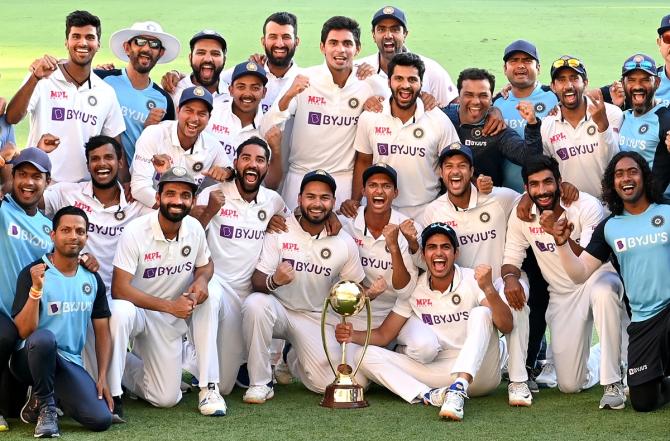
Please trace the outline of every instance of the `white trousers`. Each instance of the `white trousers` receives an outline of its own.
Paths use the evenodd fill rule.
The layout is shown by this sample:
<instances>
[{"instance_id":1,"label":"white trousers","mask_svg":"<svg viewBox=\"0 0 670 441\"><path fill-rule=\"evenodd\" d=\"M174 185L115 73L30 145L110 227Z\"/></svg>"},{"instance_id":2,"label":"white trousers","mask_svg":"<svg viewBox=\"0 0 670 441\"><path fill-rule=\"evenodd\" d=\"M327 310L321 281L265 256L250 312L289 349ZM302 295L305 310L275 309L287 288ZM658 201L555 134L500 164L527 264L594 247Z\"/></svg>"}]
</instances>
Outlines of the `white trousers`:
<instances>
[{"instance_id":1,"label":"white trousers","mask_svg":"<svg viewBox=\"0 0 670 441\"><path fill-rule=\"evenodd\" d=\"M298 171L290 168L286 173L281 195L290 210L294 210L298 205L297 199L300 192L300 185L304 176L307 172ZM339 209L342 202L351 198L353 171L338 173L332 175L336 182L336 203L334 209Z\"/></svg>"}]
</instances>

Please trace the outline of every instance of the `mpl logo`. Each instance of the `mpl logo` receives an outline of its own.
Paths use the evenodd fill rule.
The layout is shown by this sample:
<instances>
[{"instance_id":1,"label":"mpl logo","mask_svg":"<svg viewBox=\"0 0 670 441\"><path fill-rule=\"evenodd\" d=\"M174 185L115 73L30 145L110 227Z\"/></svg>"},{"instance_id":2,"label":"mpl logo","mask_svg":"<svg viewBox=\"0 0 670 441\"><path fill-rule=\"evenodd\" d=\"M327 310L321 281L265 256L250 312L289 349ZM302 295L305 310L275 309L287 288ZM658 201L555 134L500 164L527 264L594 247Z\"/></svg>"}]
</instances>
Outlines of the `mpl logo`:
<instances>
[{"instance_id":1,"label":"mpl logo","mask_svg":"<svg viewBox=\"0 0 670 441\"><path fill-rule=\"evenodd\" d=\"M291 251L300 251L298 244L285 242L283 243L282 244L282 250Z\"/></svg>"},{"instance_id":2,"label":"mpl logo","mask_svg":"<svg viewBox=\"0 0 670 441\"><path fill-rule=\"evenodd\" d=\"M161 255L160 252L156 251L157 252L153 252L145 253L144 257L144 261L146 262L155 260L159 260L161 259Z\"/></svg>"},{"instance_id":3,"label":"mpl logo","mask_svg":"<svg viewBox=\"0 0 670 441\"><path fill-rule=\"evenodd\" d=\"M308 115L308 124L313 125L321 125L322 119L322 114L318 112L309 112Z\"/></svg>"},{"instance_id":4,"label":"mpl logo","mask_svg":"<svg viewBox=\"0 0 670 441\"><path fill-rule=\"evenodd\" d=\"M558 141L567 139L566 135L563 133L558 133L550 137L550 142L553 143Z\"/></svg>"},{"instance_id":5,"label":"mpl logo","mask_svg":"<svg viewBox=\"0 0 670 441\"><path fill-rule=\"evenodd\" d=\"M229 128L220 124L212 124L211 129L212 132L214 133L229 134Z\"/></svg>"},{"instance_id":6,"label":"mpl logo","mask_svg":"<svg viewBox=\"0 0 670 441\"><path fill-rule=\"evenodd\" d=\"M51 119L55 121L64 121L66 112L65 108L59 107L54 107L53 109L52 107Z\"/></svg>"},{"instance_id":7,"label":"mpl logo","mask_svg":"<svg viewBox=\"0 0 670 441\"><path fill-rule=\"evenodd\" d=\"M432 300L427 298L417 298L416 301L416 305L417 307L421 307L432 306Z\"/></svg>"},{"instance_id":8,"label":"mpl logo","mask_svg":"<svg viewBox=\"0 0 670 441\"><path fill-rule=\"evenodd\" d=\"M47 312L48 316L58 315L60 314L62 309L61 306L61 302L49 302L47 306Z\"/></svg>"},{"instance_id":9,"label":"mpl logo","mask_svg":"<svg viewBox=\"0 0 670 441\"><path fill-rule=\"evenodd\" d=\"M316 96L308 96L307 101L308 104L319 105L327 105L326 101L324 97Z\"/></svg>"},{"instance_id":10,"label":"mpl logo","mask_svg":"<svg viewBox=\"0 0 670 441\"><path fill-rule=\"evenodd\" d=\"M386 143L378 143L377 146L378 151L379 155L381 155L385 156L389 155L389 145Z\"/></svg>"},{"instance_id":11,"label":"mpl logo","mask_svg":"<svg viewBox=\"0 0 670 441\"><path fill-rule=\"evenodd\" d=\"M75 207L79 208L88 213L92 213L92 211L91 207L84 203L80 201L75 201L74 204Z\"/></svg>"},{"instance_id":12,"label":"mpl logo","mask_svg":"<svg viewBox=\"0 0 670 441\"><path fill-rule=\"evenodd\" d=\"M235 218L236 219L238 218L238 214L236 210L228 208L222 208L220 211L219 215L223 217Z\"/></svg>"},{"instance_id":13,"label":"mpl logo","mask_svg":"<svg viewBox=\"0 0 670 441\"><path fill-rule=\"evenodd\" d=\"M391 129L388 127L375 127L375 134L378 135L391 135Z\"/></svg>"},{"instance_id":14,"label":"mpl logo","mask_svg":"<svg viewBox=\"0 0 670 441\"><path fill-rule=\"evenodd\" d=\"M66 91L50 91L50 99L68 99L68 96Z\"/></svg>"}]
</instances>

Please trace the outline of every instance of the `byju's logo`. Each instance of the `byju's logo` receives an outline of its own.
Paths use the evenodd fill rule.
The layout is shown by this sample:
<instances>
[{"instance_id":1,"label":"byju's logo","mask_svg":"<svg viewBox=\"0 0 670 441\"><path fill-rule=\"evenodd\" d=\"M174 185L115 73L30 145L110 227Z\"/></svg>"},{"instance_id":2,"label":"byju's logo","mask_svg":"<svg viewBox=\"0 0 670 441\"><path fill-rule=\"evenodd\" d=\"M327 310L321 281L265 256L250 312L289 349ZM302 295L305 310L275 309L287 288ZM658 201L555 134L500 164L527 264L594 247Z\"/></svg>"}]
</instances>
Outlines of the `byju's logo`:
<instances>
[{"instance_id":1,"label":"byju's logo","mask_svg":"<svg viewBox=\"0 0 670 441\"><path fill-rule=\"evenodd\" d=\"M309 112L308 117L308 124L313 125L321 125L322 119L322 114L318 112Z\"/></svg>"},{"instance_id":2,"label":"byju's logo","mask_svg":"<svg viewBox=\"0 0 670 441\"><path fill-rule=\"evenodd\" d=\"M620 238L622 239L617 239L615 240L615 244L617 251L622 251L620 252L626 251L627 247L626 243L624 238Z\"/></svg>"},{"instance_id":3,"label":"byju's logo","mask_svg":"<svg viewBox=\"0 0 670 441\"><path fill-rule=\"evenodd\" d=\"M433 325L433 322L432 315L428 314L422 314L422 320L424 323L429 325Z\"/></svg>"},{"instance_id":4,"label":"byju's logo","mask_svg":"<svg viewBox=\"0 0 670 441\"><path fill-rule=\"evenodd\" d=\"M48 308L47 312L49 316L61 314L61 302L49 302L48 304Z\"/></svg>"},{"instance_id":5,"label":"byju's logo","mask_svg":"<svg viewBox=\"0 0 670 441\"><path fill-rule=\"evenodd\" d=\"M561 148L556 151L556 152L560 159L563 160L567 160L569 159L569 155L567 149L565 148Z\"/></svg>"},{"instance_id":6,"label":"byju's logo","mask_svg":"<svg viewBox=\"0 0 670 441\"><path fill-rule=\"evenodd\" d=\"M147 279L148 278L152 278L156 277L157 272L157 268L155 267L151 268L146 268L143 275L143 278Z\"/></svg>"},{"instance_id":7,"label":"byju's logo","mask_svg":"<svg viewBox=\"0 0 670 441\"><path fill-rule=\"evenodd\" d=\"M8 228L8 235L11 237L19 237L20 235L20 230L18 226L14 224L10 224Z\"/></svg>"},{"instance_id":8,"label":"byju's logo","mask_svg":"<svg viewBox=\"0 0 670 441\"><path fill-rule=\"evenodd\" d=\"M220 230L220 236L231 239L234 235L235 230L233 226L225 225L221 225Z\"/></svg>"},{"instance_id":9,"label":"byju's logo","mask_svg":"<svg viewBox=\"0 0 670 441\"><path fill-rule=\"evenodd\" d=\"M387 143L378 143L377 146L379 155L389 155L389 147Z\"/></svg>"},{"instance_id":10,"label":"byju's logo","mask_svg":"<svg viewBox=\"0 0 670 441\"><path fill-rule=\"evenodd\" d=\"M51 119L55 121L64 121L65 119L65 109L60 107L53 107L52 110Z\"/></svg>"}]
</instances>

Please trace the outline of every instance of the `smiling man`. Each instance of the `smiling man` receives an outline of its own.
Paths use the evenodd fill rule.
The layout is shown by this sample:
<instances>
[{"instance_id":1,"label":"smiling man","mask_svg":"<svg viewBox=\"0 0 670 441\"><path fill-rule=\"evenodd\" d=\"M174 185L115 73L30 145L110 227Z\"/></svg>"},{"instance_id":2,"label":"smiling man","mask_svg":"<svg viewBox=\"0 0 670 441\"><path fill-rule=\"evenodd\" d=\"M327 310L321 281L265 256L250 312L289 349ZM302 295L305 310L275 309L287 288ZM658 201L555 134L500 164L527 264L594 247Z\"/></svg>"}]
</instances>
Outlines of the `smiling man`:
<instances>
[{"instance_id":1,"label":"smiling man","mask_svg":"<svg viewBox=\"0 0 670 441\"><path fill-rule=\"evenodd\" d=\"M117 138L125 129L121 110L114 90L91 71L91 63L100 46L101 31L99 18L85 11L74 11L66 17L65 46L68 51L68 60L61 62L50 54L36 60L30 65L30 71L23 84L7 106L6 119L9 124L17 124L30 112L30 127L27 145L38 145L42 134L49 133L60 139L60 146L49 153L53 165L52 178L57 182L77 182L89 178L83 144L92 136L101 134Z\"/></svg>"}]
</instances>

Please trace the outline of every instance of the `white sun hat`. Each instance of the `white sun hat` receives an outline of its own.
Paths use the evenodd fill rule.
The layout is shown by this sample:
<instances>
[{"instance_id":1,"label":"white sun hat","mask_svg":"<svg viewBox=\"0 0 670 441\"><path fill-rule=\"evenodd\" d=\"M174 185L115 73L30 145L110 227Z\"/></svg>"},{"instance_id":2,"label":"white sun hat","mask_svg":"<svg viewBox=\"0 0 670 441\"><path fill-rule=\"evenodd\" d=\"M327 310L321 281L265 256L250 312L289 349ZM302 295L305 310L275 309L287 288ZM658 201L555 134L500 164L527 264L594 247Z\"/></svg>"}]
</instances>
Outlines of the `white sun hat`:
<instances>
[{"instance_id":1,"label":"white sun hat","mask_svg":"<svg viewBox=\"0 0 670 441\"><path fill-rule=\"evenodd\" d=\"M178 56L180 49L180 44L176 37L162 31L162 27L156 22L150 21L134 23L131 28L121 29L110 36L110 47L112 51L117 57L123 61L128 61L128 57L125 52L123 45L134 37L142 35L153 37L160 40L165 50L163 56L156 62L162 64L171 62Z\"/></svg>"}]
</instances>

